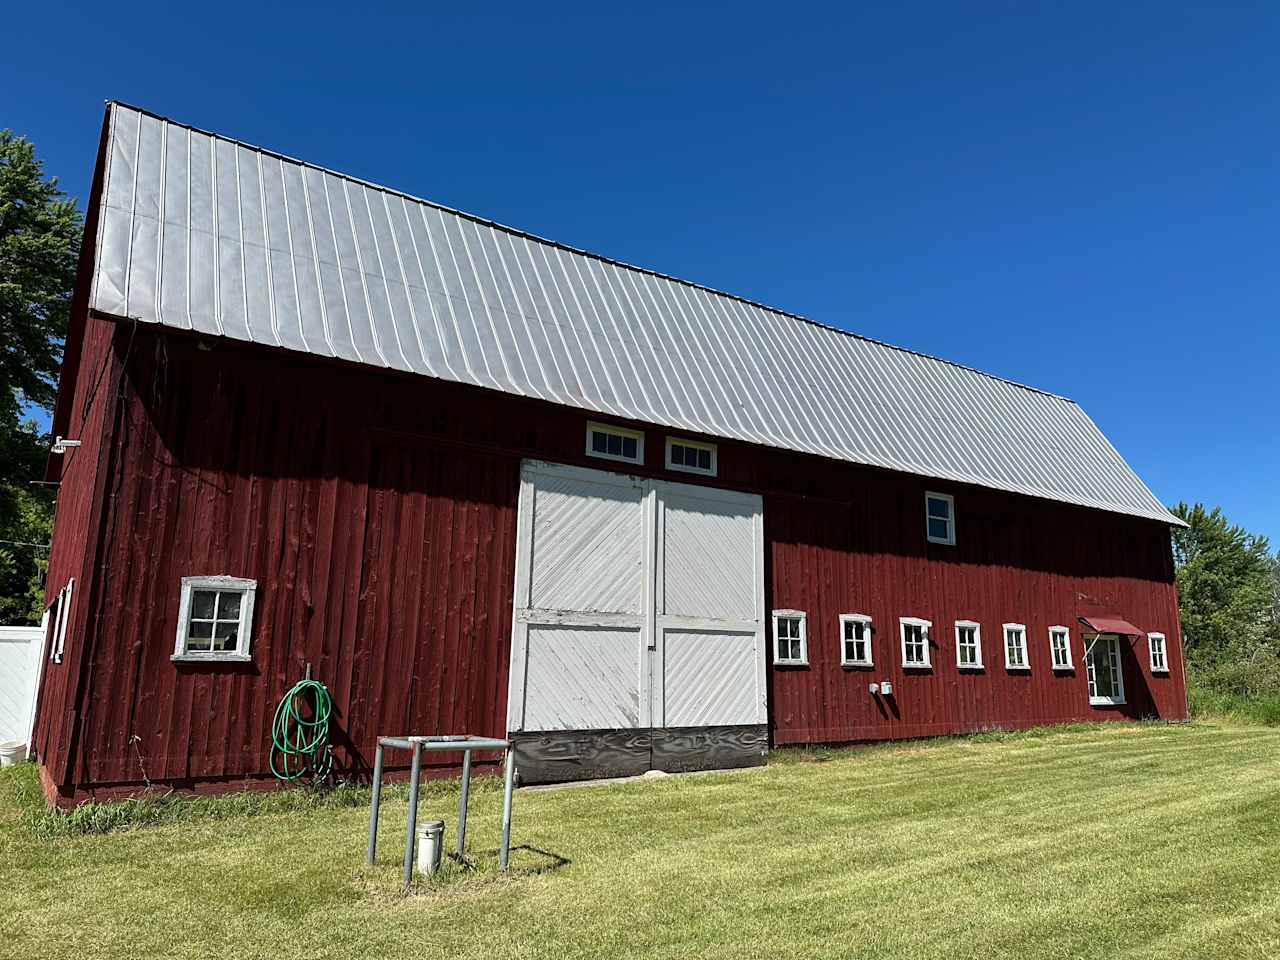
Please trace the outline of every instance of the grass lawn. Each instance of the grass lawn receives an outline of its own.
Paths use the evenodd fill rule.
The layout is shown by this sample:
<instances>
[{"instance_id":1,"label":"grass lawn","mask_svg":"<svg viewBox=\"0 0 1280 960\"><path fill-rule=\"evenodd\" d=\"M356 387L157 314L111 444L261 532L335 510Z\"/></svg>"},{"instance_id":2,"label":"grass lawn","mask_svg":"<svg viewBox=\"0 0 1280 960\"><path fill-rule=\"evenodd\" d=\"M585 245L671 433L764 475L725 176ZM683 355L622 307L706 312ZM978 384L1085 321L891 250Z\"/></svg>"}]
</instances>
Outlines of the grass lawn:
<instances>
[{"instance_id":1,"label":"grass lawn","mask_svg":"<svg viewBox=\"0 0 1280 960\"><path fill-rule=\"evenodd\" d=\"M399 891L403 790L385 805L379 865L364 868L365 808L332 806L301 810L262 806L253 816L216 803L190 821L97 835L37 839L22 814L40 801L30 765L0 773L0 955L7 958L187 956L200 957L734 957L1268 957L1280 954L1280 729L1197 724L1112 726L857 749L782 753L765 769L516 795L512 876L493 872L500 796L492 779L474 799L470 836L481 861L403 894ZM431 785L423 810L454 823L455 786Z\"/></svg>"}]
</instances>

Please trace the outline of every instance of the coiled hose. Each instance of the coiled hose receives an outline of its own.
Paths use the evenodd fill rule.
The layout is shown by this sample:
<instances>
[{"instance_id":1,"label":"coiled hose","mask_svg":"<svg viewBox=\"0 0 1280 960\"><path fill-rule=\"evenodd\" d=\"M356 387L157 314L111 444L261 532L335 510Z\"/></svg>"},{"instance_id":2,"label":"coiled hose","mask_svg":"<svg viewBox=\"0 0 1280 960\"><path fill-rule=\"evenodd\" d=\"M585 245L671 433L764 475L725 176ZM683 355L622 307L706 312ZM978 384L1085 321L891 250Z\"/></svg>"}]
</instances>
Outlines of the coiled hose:
<instances>
[{"instance_id":1,"label":"coiled hose","mask_svg":"<svg viewBox=\"0 0 1280 960\"><path fill-rule=\"evenodd\" d=\"M273 747L270 760L271 771L281 781L294 782L309 774L312 781L319 783L327 778L333 765L328 743L332 701L327 687L318 681L305 679L294 685L281 700L275 712L272 727Z\"/></svg>"}]
</instances>

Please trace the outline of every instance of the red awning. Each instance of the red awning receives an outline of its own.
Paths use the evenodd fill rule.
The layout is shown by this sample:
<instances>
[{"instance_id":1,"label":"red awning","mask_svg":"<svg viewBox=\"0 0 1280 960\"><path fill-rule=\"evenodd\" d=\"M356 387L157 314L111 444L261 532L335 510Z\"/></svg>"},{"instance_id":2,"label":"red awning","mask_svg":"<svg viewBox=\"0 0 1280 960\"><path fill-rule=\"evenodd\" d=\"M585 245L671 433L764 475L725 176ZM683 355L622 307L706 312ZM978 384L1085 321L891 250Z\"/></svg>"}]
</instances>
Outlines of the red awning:
<instances>
[{"instance_id":1,"label":"red awning","mask_svg":"<svg viewBox=\"0 0 1280 960\"><path fill-rule=\"evenodd\" d=\"M1131 636L1141 636L1145 633L1121 617L1113 615L1099 616L1080 617L1079 621L1095 633L1102 634L1115 634Z\"/></svg>"}]
</instances>

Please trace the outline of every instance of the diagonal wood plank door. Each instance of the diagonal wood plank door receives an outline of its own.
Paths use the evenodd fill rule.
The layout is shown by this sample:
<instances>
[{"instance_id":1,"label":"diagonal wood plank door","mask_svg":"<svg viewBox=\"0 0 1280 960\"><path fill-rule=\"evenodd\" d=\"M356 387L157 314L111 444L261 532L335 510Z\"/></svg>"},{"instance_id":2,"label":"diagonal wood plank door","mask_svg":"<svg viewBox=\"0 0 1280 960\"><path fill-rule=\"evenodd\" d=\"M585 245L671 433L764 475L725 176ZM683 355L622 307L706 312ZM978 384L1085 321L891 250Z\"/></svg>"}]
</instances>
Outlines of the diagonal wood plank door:
<instances>
[{"instance_id":1,"label":"diagonal wood plank door","mask_svg":"<svg viewBox=\"0 0 1280 960\"><path fill-rule=\"evenodd\" d=\"M581 731L764 724L766 720L762 516L759 496L581 468L530 461L523 465L519 515L508 727L511 731Z\"/></svg>"}]
</instances>

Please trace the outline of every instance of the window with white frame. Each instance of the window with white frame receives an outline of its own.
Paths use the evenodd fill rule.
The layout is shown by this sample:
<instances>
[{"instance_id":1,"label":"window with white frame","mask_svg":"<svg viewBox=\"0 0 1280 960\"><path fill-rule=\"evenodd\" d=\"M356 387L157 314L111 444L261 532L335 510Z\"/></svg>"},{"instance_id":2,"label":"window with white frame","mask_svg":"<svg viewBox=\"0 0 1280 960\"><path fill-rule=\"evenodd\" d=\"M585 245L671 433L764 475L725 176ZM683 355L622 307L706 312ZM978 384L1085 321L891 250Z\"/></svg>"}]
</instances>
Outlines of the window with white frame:
<instances>
[{"instance_id":1,"label":"window with white frame","mask_svg":"<svg viewBox=\"0 0 1280 960\"><path fill-rule=\"evenodd\" d=\"M1003 624L1005 657L1006 668L1010 670L1029 670L1029 665L1026 638L1026 628L1024 624L1010 623Z\"/></svg>"},{"instance_id":2,"label":"window with white frame","mask_svg":"<svg viewBox=\"0 0 1280 960\"><path fill-rule=\"evenodd\" d=\"M873 666L873 660L871 642L871 630L872 622L870 617L862 614L841 614L840 619L842 665L851 666Z\"/></svg>"},{"instance_id":3,"label":"window with white frame","mask_svg":"<svg viewBox=\"0 0 1280 960\"><path fill-rule=\"evenodd\" d=\"M926 668L931 667L929 639L930 630L932 625L930 621L917 618L903 617L900 622L902 653L902 667Z\"/></svg>"},{"instance_id":4,"label":"window with white frame","mask_svg":"<svg viewBox=\"0 0 1280 960\"><path fill-rule=\"evenodd\" d=\"M668 437L666 441L666 466L669 470L713 476L717 474L717 445L679 438Z\"/></svg>"},{"instance_id":5,"label":"window with white frame","mask_svg":"<svg viewBox=\"0 0 1280 960\"><path fill-rule=\"evenodd\" d=\"M616 426L595 422L588 422L586 430L586 454L595 457L639 464L644 462L644 436L642 432Z\"/></svg>"},{"instance_id":6,"label":"window with white frame","mask_svg":"<svg viewBox=\"0 0 1280 960\"><path fill-rule=\"evenodd\" d=\"M1050 626L1049 631L1052 669L1058 671L1073 670L1073 665L1070 644L1070 633L1069 628L1062 626Z\"/></svg>"},{"instance_id":7,"label":"window with white frame","mask_svg":"<svg viewBox=\"0 0 1280 960\"><path fill-rule=\"evenodd\" d=\"M955 530L954 498L950 495L933 492L926 492L926 529L928 542L950 545L956 544Z\"/></svg>"},{"instance_id":8,"label":"window with white frame","mask_svg":"<svg viewBox=\"0 0 1280 960\"><path fill-rule=\"evenodd\" d=\"M1168 667L1165 635L1157 632L1148 633L1150 668L1153 673L1168 673Z\"/></svg>"},{"instance_id":9,"label":"window with white frame","mask_svg":"<svg viewBox=\"0 0 1280 960\"><path fill-rule=\"evenodd\" d=\"M47 634L48 658L56 664L61 664L63 660L65 642L71 614L71 607L75 583L75 578L69 578L66 585L59 592L49 610Z\"/></svg>"},{"instance_id":10,"label":"window with white frame","mask_svg":"<svg viewBox=\"0 0 1280 960\"><path fill-rule=\"evenodd\" d=\"M980 669L983 665L981 641L981 628L979 623L972 621L962 620L955 623L956 646L956 658L957 666L962 669Z\"/></svg>"},{"instance_id":11,"label":"window with white frame","mask_svg":"<svg viewBox=\"0 0 1280 960\"><path fill-rule=\"evenodd\" d=\"M256 586L256 580L223 576L183 577L175 649L172 660L217 660L246 661L250 659L251 632Z\"/></svg>"},{"instance_id":12,"label":"window with white frame","mask_svg":"<svg viewBox=\"0 0 1280 960\"><path fill-rule=\"evenodd\" d=\"M775 647L775 665L807 665L806 615L803 611L787 610L775 610L773 614L773 627Z\"/></svg>"}]
</instances>

